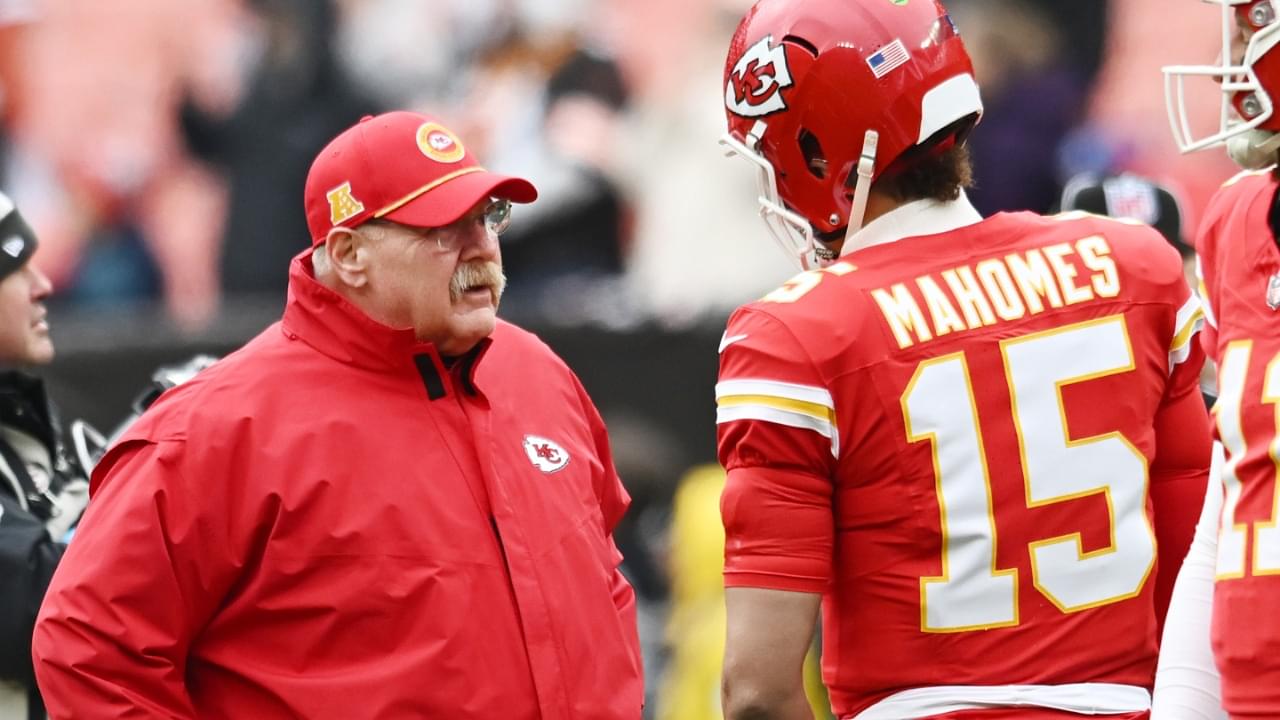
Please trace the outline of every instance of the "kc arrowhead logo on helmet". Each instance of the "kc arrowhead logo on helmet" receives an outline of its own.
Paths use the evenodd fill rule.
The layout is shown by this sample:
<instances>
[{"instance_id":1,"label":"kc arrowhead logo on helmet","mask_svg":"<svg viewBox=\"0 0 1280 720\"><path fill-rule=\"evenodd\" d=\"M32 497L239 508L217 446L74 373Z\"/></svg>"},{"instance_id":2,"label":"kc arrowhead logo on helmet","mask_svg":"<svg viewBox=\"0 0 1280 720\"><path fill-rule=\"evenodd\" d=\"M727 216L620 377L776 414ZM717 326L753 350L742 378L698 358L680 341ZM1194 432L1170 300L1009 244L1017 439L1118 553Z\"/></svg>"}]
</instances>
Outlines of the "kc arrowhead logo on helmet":
<instances>
[{"instance_id":1,"label":"kc arrowhead logo on helmet","mask_svg":"<svg viewBox=\"0 0 1280 720\"><path fill-rule=\"evenodd\" d=\"M725 102L729 110L744 117L761 117L787 108L782 91L794 85L783 45L774 45L770 34L748 48L733 68L726 83Z\"/></svg>"}]
</instances>

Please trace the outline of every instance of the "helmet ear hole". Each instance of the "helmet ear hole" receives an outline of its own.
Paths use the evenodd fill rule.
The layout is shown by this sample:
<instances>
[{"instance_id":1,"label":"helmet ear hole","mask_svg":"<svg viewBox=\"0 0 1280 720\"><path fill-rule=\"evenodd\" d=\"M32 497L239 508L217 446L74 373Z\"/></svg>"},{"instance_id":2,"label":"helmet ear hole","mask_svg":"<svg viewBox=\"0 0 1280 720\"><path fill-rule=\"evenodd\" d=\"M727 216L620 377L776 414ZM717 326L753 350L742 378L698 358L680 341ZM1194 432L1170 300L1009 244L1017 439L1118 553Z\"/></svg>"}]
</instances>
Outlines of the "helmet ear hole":
<instances>
[{"instance_id":1,"label":"helmet ear hole","mask_svg":"<svg viewBox=\"0 0 1280 720\"><path fill-rule=\"evenodd\" d=\"M798 143L808 171L817 179L824 180L828 172L828 161L816 136L806 129L802 128L798 138Z\"/></svg>"}]
</instances>

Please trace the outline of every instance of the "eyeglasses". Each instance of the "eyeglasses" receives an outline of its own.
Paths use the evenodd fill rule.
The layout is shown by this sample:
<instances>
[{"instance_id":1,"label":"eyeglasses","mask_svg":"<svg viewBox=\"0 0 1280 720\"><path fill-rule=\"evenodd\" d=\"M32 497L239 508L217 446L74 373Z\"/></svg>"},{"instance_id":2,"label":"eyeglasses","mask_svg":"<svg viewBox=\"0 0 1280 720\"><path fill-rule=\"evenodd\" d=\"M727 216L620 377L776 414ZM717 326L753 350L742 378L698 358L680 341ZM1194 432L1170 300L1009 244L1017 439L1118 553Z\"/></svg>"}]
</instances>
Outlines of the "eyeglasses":
<instances>
[{"instance_id":1,"label":"eyeglasses","mask_svg":"<svg viewBox=\"0 0 1280 720\"><path fill-rule=\"evenodd\" d=\"M489 204L474 210L453 222L438 228L419 228L383 220L369 220L364 227L374 228L381 226L399 228L412 234L421 240L434 240L437 248L449 252L457 252L475 237L475 224L484 223L485 232L497 237L511 227L511 201L503 197L490 197Z\"/></svg>"},{"instance_id":2,"label":"eyeglasses","mask_svg":"<svg viewBox=\"0 0 1280 720\"><path fill-rule=\"evenodd\" d=\"M455 250L461 247L471 235L472 223L482 222L487 232L491 233L496 237L502 235L511 224L512 203L509 199L491 198L490 202L482 208L445 227L435 228L428 231L428 236L435 238L439 247L443 250Z\"/></svg>"},{"instance_id":3,"label":"eyeglasses","mask_svg":"<svg viewBox=\"0 0 1280 720\"><path fill-rule=\"evenodd\" d=\"M512 203L509 199L501 198L493 198L489 204L485 207L482 213L487 229L497 235L502 235L510 226L512 211Z\"/></svg>"},{"instance_id":4,"label":"eyeglasses","mask_svg":"<svg viewBox=\"0 0 1280 720\"><path fill-rule=\"evenodd\" d=\"M502 235L511 224L512 204L510 200L503 198L491 198L488 204L472 212L447 226L432 228L413 228L409 226L400 226L413 232L424 240L434 239L440 250L452 252L457 251L469 242L474 236L474 228L476 223L483 223L485 230L496 237Z\"/></svg>"}]
</instances>

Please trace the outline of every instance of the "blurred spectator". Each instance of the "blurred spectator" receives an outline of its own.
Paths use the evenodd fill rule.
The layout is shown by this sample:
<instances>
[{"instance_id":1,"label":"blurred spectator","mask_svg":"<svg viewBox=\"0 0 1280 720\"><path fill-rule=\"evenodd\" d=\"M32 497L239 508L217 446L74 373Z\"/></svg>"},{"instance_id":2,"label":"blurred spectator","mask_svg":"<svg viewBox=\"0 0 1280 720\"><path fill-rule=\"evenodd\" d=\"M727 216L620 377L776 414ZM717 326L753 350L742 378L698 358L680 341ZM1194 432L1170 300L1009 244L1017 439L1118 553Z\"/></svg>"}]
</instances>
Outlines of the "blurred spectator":
<instances>
[{"instance_id":1,"label":"blurred spectator","mask_svg":"<svg viewBox=\"0 0 1280 720\"><path fill-rule=\"evenodd\" d=\"M631 93L616 61L582 35L583 18L557 13L526 12L507 20L506 34L483 50L459 108L467 132L496 170L530 176L542 190L539 204L521 211L520 224L503 239L504 263L513 278L509 293L514 305L571 325L585 322L626 323L634 313L622 306L620 281L631 226L632 202L617 179L617 158Z\"/></svg>"},{"instance_id":2,"label":"blurred spectator","mask_svg":"<svg viewBox=\"0 0 1280 720\"><path fill-rule=\"evenodd\" d=\"M226 293L278 293L286 287L289 259L306 246L307 230L304 217L280 198L293 196L303 184L312 159L330 138L376 108L347 79L331 47L336 29L335 7L330 0L249 0L260 24L257 60L250 68L243 96L233 110L225 114L205 110L190 100L182 108L182 125L188 146L194 154L222 168L229 183L229 204L222 248L221 285Z\"/></svg>"},{"instance_id":3,"label":"blurred spectator","mask_svg":"<svg viewBox=\"0 0 1280 720\"><path fill-rule=\"evenodd\" d=\"M1106 131L1114 142L1129 146L1125 159L1112 170L1123 169L1149 177L1159 177L1178 183L1184 203L1183 227L1195 228L1210 195L1239 170L1224 153L1209 152L1180 157L1169 133L1161 66L1191 61L1211 63L1221 50L1221 37L1212 32L1202 32L1207 27L1219 27L1221 7L1208 3L1179 3L1173 11L1166 0L1126 0L1109 4L1107 56L1090 107L1091 123ZM1202 86L1187 88L1191 97L1188 110L1192 127L1218 127L1221 89L1211 78L1205 78Z\"/></svg>"},{"instance_id":4,"label":"blurred spectator","mask_svg":"<svg viewBox=\"0 0 1280 720\"><path fill-rule=\"evenodd\" d=\"M543 201L522 216L522 224L504 239L504 262L523 289L550 288L567 276L617 275L622 272L628 202L610 173L621 114L626 109L627 91L615 62L578 47L547 81L543 125L545 155L541 159Z\"/></svg>"},{"instance_id":5,"label":"blurred spectator","mask_svg":"<svg viewBox=\"0 0 1280 720\"><path fill-rule=\"evenodd\" d=\"M159 290L175 318L191 328L207 322L216 308L215 261L223 199L217 182L183 157L175 119L179 84L191 84L212 95L224 94L234 80L227 75L234 66L222 53L234 28L236 0L112 0L40 0L38 22L33 23L21 49L22 93L14 128L14 159L24 170L11 176L14 194L43 238L42 256L55 285L99 303L145 297L155 291L150 275L154 267L161 279ZM109 268L97 261L104 255L117 265ZM122 278L122 265L131 275Z\"/></svg>"},{"instance_id":6,"label":"blurred spectator","mask_svg":"<svg viewBox=\"0 0 1280 720\"><path fill-rule=\"evenodd\" d=\"M1091 86L1102 66L1106 47L1110 36L1108 20L1111 2L1107 0L1075 0L1066 4L1060 0L1027 0L1027 4L1035 6L1049 21L1064 40L1060 48L1060 60L1077 73L1085 84Z\"/></svg>"},{"instance_id":7,"label":"blurred spectator","mask_svg":"<svg viewBox=\"0 0 1280 720\"><path fill-rule=\"evenodd\" d=\"M595 26L590 0L393 0L337 0L344 18L337 43L348 69L361 87L368 89L381 105L438 106L466 92L478 58L511 40L515 33L525 37L551 38L567 30L575 33Z\"/></svg>"},{"instance_id":8,"label":"blurred spectator","mask_svg":"<svg viewBox=\"0 0 1280 720\"><path fill-rule=\"evenodd\" d=\"M21 52L27 27L36 17L33 0L11 0L0 4L0 182L4 181L5 160L7 153L7 136L9 127L18 113L18 104L24 96L21 86L23 80Z\"/></svg>"},{"instance_id":9,"label":"blurred spectator","mask_svg":"<svg viewBox=\"0 0 1280 720\"><path fill-rule=\"evenodd\" d=\"M1031 210L1042 213L1054 205L1061 190L1057 170L1058 146L1082 118L1105 30L1105 0L1072 3L1069 11L1045 0L1031 3L1014 0L967 0L951 5L982 82L986 110L982 123L968 141L976 170L977 187L969 194L975 206L985 215L1004 210ZM1079 37L1091 38L1083 49L1075 40ZM1075 12L1077 4L1088 12Z\"/></svg>"},{"instance_id":10,"label":"blurred spectator","mask_svg":"<svg viewBox=\"0 0 1280 720\"><path fill-rule=\"evenodd\" d=\"M483 35L490 27L466 28L460 16L463 8L492 5L492 0L441 0L430 2L419 0L338 0L341 19L334 41L345 68L355 83L382 106L436 106L466 78L469 66L465 56L478 35Z\"/></svg>"},{"instance_id":11,"label":"blurred spectator","mask_svg":"<svg viewBox=\"0 0 1280 720\"><path fill-rule=\"evenodd\" d=\"M1092 174L1081 174L1068 181L1062 195L1060 206L1061 211L1083 211L1105 216L1133 220L1152 226L1178 251L1182 259L1184 275L1189 286L1194 289L1201 287L1196 268L1197 261L1195 249L1187 240L1184 234L1185 214L1180 196L1169 187L1135 174L1127 173L1100 177ZM1201 387L1208 407L1212 407L1216 396L1216 369L1213 363L1205 363L1201 373Z\"/></svg>"},{"instance_id":12,"label":"blurred spectator","mask_svg":"<svg viewBox=\"0 0 1280 720\"><path fill-rule=\"evenodd\" d=\"M747 2L736 0L691 4L662 0L657 7L674 8L681 20L672 32L688 44L678 45L666 34L670 16L661 16L653 5L634 3L631 9L645 24L632 30L629 42L639 46L631 67L652 76L640 82L647 90L622 143L629 187L637 197L637 235L628 258L628 279L640 303L666 326L686 326L710 319L719 325L735 306L759 297L784 282L794 271L782 252L771 250L766 228L759 222L754 174L737 163L726 161L717 141L724 129L724 49Z\"/></svg>"},{"instance_id":13,"label":"blurred spectator","mask_svg":"<svg viewBox=\"0 0 1280 720\"><path fill-rule=\"evenodd\" d=\"M1182 222L1182 204L1177 196L1170 188L1138 175L1126 173L1112 176L1081 175L1073 178L1067 183L1061 198L1060 209L1064 211L1082 211L1110 217L1134 220L1155 227L1182 256L1190 285L1195 288L1195 250L1184 238Z\"/></svg>"}]
</instances>

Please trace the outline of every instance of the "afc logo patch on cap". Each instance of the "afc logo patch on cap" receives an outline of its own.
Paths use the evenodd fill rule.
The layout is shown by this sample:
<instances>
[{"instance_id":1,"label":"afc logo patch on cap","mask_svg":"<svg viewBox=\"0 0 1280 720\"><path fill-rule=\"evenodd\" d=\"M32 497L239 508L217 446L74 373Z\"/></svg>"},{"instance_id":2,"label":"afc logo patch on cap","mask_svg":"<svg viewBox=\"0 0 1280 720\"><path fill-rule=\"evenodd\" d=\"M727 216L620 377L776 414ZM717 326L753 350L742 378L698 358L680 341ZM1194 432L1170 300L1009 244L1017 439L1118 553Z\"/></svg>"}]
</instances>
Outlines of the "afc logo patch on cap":
<instances>
[{"instance_id":1,"label":"afc logo patch on cap","mask_svg":"<svg viewBox=\"0 0 1280 720\"><path fill-rule=\"evenodd\" d=\"M458 137L442 125L431 121L420 126L417 132L417 144L421 152L427 157L439 163L455 163L463 159L465 155L465 149Z\"/></svg>"},{"instance_id":2,"label":"afc logo patch on cap","mask_svg":"<svg viewBox=\"0 0 1280 720\"><path fill-rule=\"evenodd\" d=\"M337 226L364 211L365 207L352 193L350 182L348 181L331 190L326 194L331 212L331 225Z\"/></svg>"}]
</instances>

